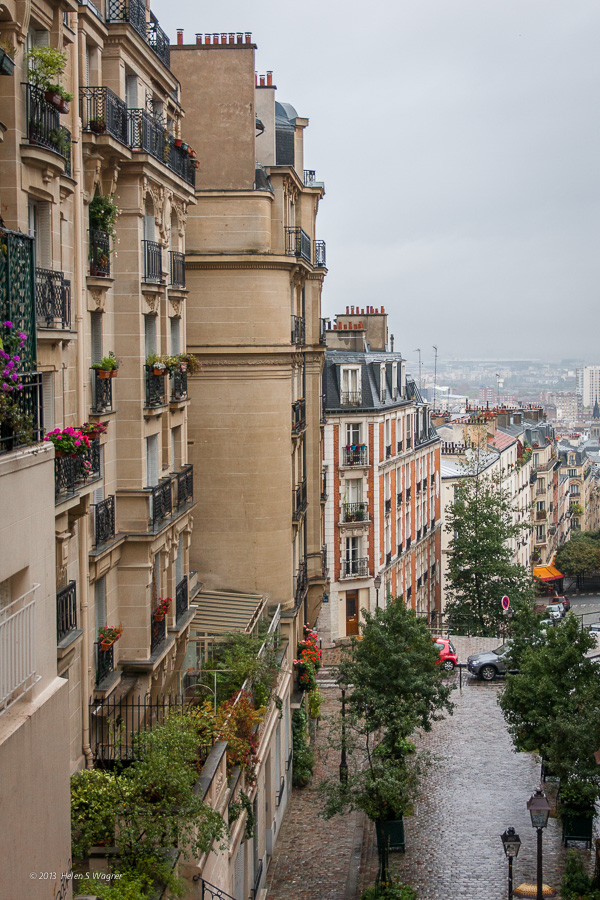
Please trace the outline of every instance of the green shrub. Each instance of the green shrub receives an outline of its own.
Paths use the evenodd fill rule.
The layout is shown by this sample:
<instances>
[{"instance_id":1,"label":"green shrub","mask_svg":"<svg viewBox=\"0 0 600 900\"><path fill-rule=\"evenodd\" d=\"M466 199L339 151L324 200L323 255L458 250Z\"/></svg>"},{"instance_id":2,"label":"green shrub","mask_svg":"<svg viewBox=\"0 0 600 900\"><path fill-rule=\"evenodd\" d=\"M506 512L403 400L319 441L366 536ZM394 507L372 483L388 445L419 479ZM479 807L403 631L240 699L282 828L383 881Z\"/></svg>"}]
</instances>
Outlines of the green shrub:
<instances>
[{"instance_id":1,"label":"green shrub","mask_svg":"<svg viewBox=\"0 0 600 900\"><path fill-rule=\"evenodd\" d=\"M307 730L307 716L303 707L293 711L292 720L293 762L293 773L292 782L294 787L304 787L311 779L314 766L314 755L310 747Z\"/></svg>"},{"instance_id":2,"label":"green shrub","mask_svg":"<svg viewBox=\"0 0 600 900\"><path fill-rule=\"evenodd\" d=\"M361 900L417 900L417 895L412 887L398 883L388 882L387 885L380 884L369 887L362 895Z\"/></svg>"},{"instance_id":3,"label":"green shrub","mask_svg":"<svg viewBox=\"0 0 600 900\"><path fill-rule=\"evenodd\" d=\"M109 879L98 876L81 882L77 882L77 895L94 895L101 900L149 900L153 891L152 884L147 879L127 874L116 874Z\"/></svg>"},{"instance_id":4,"label":"green shrub","mask_svg":"<svg viewBox=\"0 0 600 900\"><path fill-rule=\"evenodd\" d=\"M592 879L586 874L584 863L577 851L573 850L567 853L565 872L561 884L561 895L564 900L598 900L600 897L600 891L592 889Z\"/></svg>"}]
</instances>

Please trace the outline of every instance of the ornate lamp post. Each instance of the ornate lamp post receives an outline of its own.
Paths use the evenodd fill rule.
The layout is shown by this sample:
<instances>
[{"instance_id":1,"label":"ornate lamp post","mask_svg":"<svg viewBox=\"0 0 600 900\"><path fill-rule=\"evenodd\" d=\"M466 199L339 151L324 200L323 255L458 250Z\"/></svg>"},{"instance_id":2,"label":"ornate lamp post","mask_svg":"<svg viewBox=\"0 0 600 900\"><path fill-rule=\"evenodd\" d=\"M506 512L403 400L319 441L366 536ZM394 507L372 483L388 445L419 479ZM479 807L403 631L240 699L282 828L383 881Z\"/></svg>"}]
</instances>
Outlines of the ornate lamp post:
<instances>
[{"instance_id":1,"label":"ornate lamp post","mask_svg":"<svg viewBox=\"0 0 600 900\"><path fill-rule=\"evenodd\" d=\"M341 688L341 693L341 759L339 769L339 777L340 783L346 785L348 781L348 767L346 753L346 738L345 715L345 689Z\"/></svg>"},{"instance_id":2,"label":"ornate lamp post","mask_svg":"<svg viewBox=\"0 0 600 900\"><path fill-rule=\"evenodd\" d=\"M542 836L543 830L547 825L550 810L550 806L544 793L539 788L531 796L527 804L527 808L530 813L532 825L537 831L537 889L536 900L543 900L542 861Z\"/></svg>"},{"instance_id":3,"label":"ornate lamp post","mask_svg":"<svg viewBox=\"0 0 600 900\"><path fill-rule=\"evenodd\" d=\"M376 590L376 607L379 608L379 590L381 586L382 580L381 576L378 574L374 579L374 586Z\"/></svg>"},{"instance_id":4,"label":"ornate lamp post","mask_svg":"<svg viewBox=\"0 0 600 900\"><path fill-rule=\"evenodd\" d=\"M501 836L504 851L509 863L508 876L508 900L512 900L513 896L513 861L518 855L521 844L519 836L513 827L508 827Z\"/></svg>"}]
</instances>

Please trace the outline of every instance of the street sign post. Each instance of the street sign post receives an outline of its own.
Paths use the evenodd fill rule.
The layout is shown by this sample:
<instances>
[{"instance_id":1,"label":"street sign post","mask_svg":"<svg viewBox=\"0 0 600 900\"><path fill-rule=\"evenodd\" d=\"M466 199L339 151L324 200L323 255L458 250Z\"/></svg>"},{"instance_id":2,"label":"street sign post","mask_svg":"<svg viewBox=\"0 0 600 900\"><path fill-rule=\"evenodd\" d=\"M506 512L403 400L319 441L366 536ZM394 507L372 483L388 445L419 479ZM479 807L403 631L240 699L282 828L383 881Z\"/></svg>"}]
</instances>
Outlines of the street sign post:
<instances>
[{"instance_id":1,"label":"street sign post","mask_svg":"<svg viewBox=\"0 0 600 900\"><path fill-rule=\"evenodd\" d=\"M504 594L501 601L503 610L505 611L509 609L510 605L510 601L508 596Z\"/></svg>"}]
</instances>

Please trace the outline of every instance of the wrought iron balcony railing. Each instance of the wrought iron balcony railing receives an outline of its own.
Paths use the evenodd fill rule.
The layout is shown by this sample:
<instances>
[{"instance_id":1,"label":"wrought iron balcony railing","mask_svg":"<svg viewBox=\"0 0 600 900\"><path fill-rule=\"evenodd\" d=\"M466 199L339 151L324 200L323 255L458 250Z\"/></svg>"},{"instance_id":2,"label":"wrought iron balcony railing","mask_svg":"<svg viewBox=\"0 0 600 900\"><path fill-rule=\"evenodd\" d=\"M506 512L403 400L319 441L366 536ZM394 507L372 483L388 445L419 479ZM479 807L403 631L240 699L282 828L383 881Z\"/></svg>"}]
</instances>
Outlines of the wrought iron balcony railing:
<instances>
[{"instance_id":1,"label":"wrought iron balcony railing","mask_svg":"<svg viewBox=\"0 0 600 900\"><path fill-rule=\"evenodd\" d=\"M403 495L402 491L398 491L400 492L397 492L397 506L401 506L403 501Z\"/></svg>"},{"instance_id":2,"label":"wrought iron balcony railing","mask_svg":"<svg viewBox=\"0 0 600 900\"><path fill-rule=\"evenodd\" d=\"M56 616L57 626L57 643L61 641L71 632L77 629L77 612L76 581L70 581L63 590L58 591L56 596L57 608Z\"/></svg>"},{"instance_id":3,"label":"wrought iron balcony railing","mask_svg":"<svg viewBox=\"0 0 600 900\"><path fill-rule=\"evenodd\" d=\"M392 556L392 555L391 551L387 551L389 552L386 552L386 560L385 565L388 566L391 564Z\"/></svg>"},{"instance_id":4,"label":"wrought iron balcony railing","mask_svg":"<svg viewBox=\"0 0 600 900\"><path fill-rule=\"evenodd\" d=\"M162 263L162 248L159 242L148 240L143 240L142 242L144 261L144 281L156 283L161 283L163 278Z\"/></svg>"},{"instance_id":5,"label":"wrought iron balcony railing","mask_svg":"<svg viewBox=\"0 0 600 900\"><path fill-rule=\"evenodd\" d=\"M151 493L151 514L153 529L155 529L172 516L173 504L172 490L173 476L166 476L159 484L152 488Z\"/></svg>"},{"instance_id":6,"label":"wrought iron balcony railing","mask_svg":"<svg viewBox=\"0 0 600 900\"><path fill-rule=\"evenodd\" d=\"M19 374L16 385L22 389L11 392L11 402L15 402L15 415L13 420L7 415L0 424L0 453L6 453L23 446L41 441L43 436L43 408L42 377L41 373L34 372Z\"/></svg>"},{"instance_id":7,"label":"wrought iron balcony railing","mask_svg":"<svg viewBox=\"0 0 600 900\"><path fill-rule=\"evenodd\" d=\"M392 504L391 498L387 498L386 500L385 498L384 505L385 515L387 515L391 514L391 510Z\"/></svg>"},{"instance_id":8,"label":"wrought iron balcony railing","mask_svg":"<svg viewBox=\"0 0 600 900\"><path fill-rule=\"evenodd\" d=\"M309 236L302 228L296 227L285 227L286 240L285 253L305 260L310 263L312 261L311 256L311 241Z\"/></svg>"},{"instance_id":9,"label":"wrought iron balcony railing","mask_svg":"<svg viewBox=\"0 0 600 900\"><path fill-rule=\"evenodd\" d=\"M147 26L147 35L146 39L149 46L160 60L169 68L170 66L170 42L166 33L161 29L155 16L150 12L150 20Z\"/></svg>"},{"instance_id":10,"label":"wrought iron balcony railing","mask_svg":"<svg viewBox=\"0 0 600 900\"><path fill-rule=\"evenodd\" d=\"M180 582L176 586L176 620L179 621L181 617L187 613L188 609L188 579L185 575Z\"/></svg>"},{"instance_id":11,"label":"wrought iron balcony railing","mask_svg":"<svg viewBox=\"0 0 600 900\"><path fill-rule=\"evenodd\" d=\"M0 321L11 321L14 327L29 335L35 334L36 314L34 276L34 239L28 235L8 230L0 225L0 242L2 249L0 256ZM29 339L20 353L22 371L27 372L35 368L36 354L36 342Z\"/></svg>"},{"instance_id":12,"label":"wrought iron balcony railing","mask_svg":"<svg viewBox=\"0 0 600 900\"><path fill-rule=\"evenodd\" d=\"M110 277L110 235L104 231L93 229L89 230L88 250L90 275L100 277Z\"/></svg>"},{"instance_id":13,"label":"wrought iron balcony railing","mask_svg":"<svg viewBox=\"0 0 600 900\"><path fill-rule=\"evenodd\" d=\"M59 503L73 495L88 482L96 480L100 477L100 463L101 455L100 442L97 438L90 441L90 448L82 455L75 457L68 456L55 458L55 503Z\"/></svg>"},{"instance_id":14,"label":"wrought iron balcony railing","mask_svg":"<svg viewBox=\"0 0 600 900\"><path fill-rule=\"evenodd\" d=\"M295 605L298 607L305 597L308 586L307 571L307 566L306 561L300 562L300 564L295 577Z\"/></svg>"},{"instance_id":15,"label":"wrought iron balcony railing","mask_svg":"<svg viewBox=\"0 0 600 900\"><path fill-rule=\"evenodd\" d=\"M322 547L322 554L321 552L322 560L322 574L323 578L327 578L328 570L327 546L325 543Z\"/></svg>"},{"instance_id":16,"label":"wrought iron balcony railing","mask_svg":"<svg viewBox=\"0 0 600 900\"><path fill-rule=\"evenodd\" d=\"M327 341L327 329L326 325L327 325L325 318L320 318L319 344L326 345Z\"/></svg>"},{"instance_id":17,"label":"wrought iron balcony railing","mask_svg":"<svg viewBox=\"0 0 600 900\"><path fill-rule=\"evenodd\" d=\"M398 441L397 442L397 454L399 454L403 452L403 442L404 441L400 440Z\"/></svg>"},{"instance_id":18,"label":"wrought iron balcony railing","mask_svg":"<svg viewBox=\"0 0 600 900\"><path fill-rule=\"evenodd\" d=\"M94 521L95 541L95 546L99 546L115 537L116 530L115 523L115 499L114 495L110 495L95 505Z\"/></svg>"},{"instance_id":19,"label":"wrought iron balcony railing","mask_svg":"<svg viewBox=\"0 0 600 900\"><path fill-rule=\"evenodd\" d=\"M147 29L146 12L145 3L141 0L107 0L105 8L105 17L107 24L125 22L129 23L144 40L146 40Z\"/></svg>"},{"instance_id":20,"label":"wrought iron balcony railing","mask_svg":"<svg viewBox=\"0 0 600 900\"><path fill-rule=\"evenodd\" d=\"M303 317L292 315L291 318L291 343L295 345L304 345L305 341L305 323Z\"/></svg>"},{"instance_id":21,"label":"wrought iron balcony railing","mask_svg":"<svg viewBox=\"0 0 600 900\"><path fill-rule=\"evenodd\" d=\"M114 644L104 650L101 646L100 642L95 642L96 662L96 687L98 687L104 679L114 671Z\"/></svg>"},{"instance_id":22,"label":"wrought iron balcony railing","mask_svg":"<svg viewBox=\"0 0 600 900\"><path fill-rule=\"evenodd\" d=\"M154 368L150 365L145 365L145 371L146 393L146 408L154 408L166 405L165 380L165 374L154 374Z\"/></svg>"},{"instance_id":23,"label":"wrought iron balcony railing","mask_svg":"<svg viewBox=\"0 0 600 900\"><path fill-rule=\"evenodd\" d=\"M411 487L407 487L406 490L406 499L408 502L411 498Z\"/></svg>"},{"instance_id":24,"label":"wrought iron balcony railing","mask_svg":"<svg viewBox=\"0 0 600 900\"><path fill-rule=\"evenodd\" d=\"M403 544L401 541L397 546L397 556L400 557L403 551Z\"/></svg>"},{"instance_id":25,"label":"wrought iron balcony railing","mask_svg":"<svg viewBox=\"0 0 600 900\"><path fill-rule=\"evenodd\" d=\"M392 456L392 445L388 444L385 449L385 453L386 459L390 459Z\"/></svg>"},{"instance_id":26,"label":"wrought iron balcony railing","mask_svg":"<svg viewBox=\"0 0 600 900\"><path fill-rule=\"evenodd\" d=\"M360 406L362 402L362 391L342 391L340 397L342 406Z\"/></svg>"},{"instance_id":27,"label":"wrought iron balcony railing","mask_svg":"<svg viewBox=\"0 0 600 900\"><path fill-rule=\"evenodd\" d=\"M195 162L190 157L187 151L175 146L175 139L167 130L161 119L156 118L143 109L129 109L127 113L128 119L128 144L134 152L142 152L147 153L159 161L193 187L195 183Z\"/></svg>"},{"instance_id":28,"label":"wrought iron balcony railing","mask_svg":"<svg viewBox=\"0 0 600 900\"><path fill-rule=\"evenodd\" d=\"M343 522L359 522L368 520L368 509L366 504L362 501L358 502L342 503L342 518Z\"/></svg>"},{"instance_id":29,"label":"wrought iron balcony railing","mask_svg":"<svg viewBox=\"0 0 600 900\"><path fill-rule=\"evenodd\" d=\"M324 187L324 183L316 180L316 170L309 170L303 169L304 181L304 185L307 187Z\"/></svg>"},{"instance_id":30,"label":"wrought iron balcony railing","mask_svg":"<svg viewBox=\"0 0 600 900\"><path fill-rule=\"evenodd\" d=\"M161 619L156 618L155 614L153 612L151 622L151 653L154 653L166 639L167 633L167 626L166 615Z\"/></svg>"},{"instance_id":31,"label":"wrought iron balcony railing","mask_svg":"<svg viewBox=\"0 0 600 900\"><path fill-rule=\"evenodd\" d=\"M68 129L60 123L60 114L56 108L46 100L44 90L38 86L25 83L26 93L27 136L29 142L57 153L65 160L65 174L71 175L71 135Z\"/></svg>"},{"instance_id":32,"label":"wrought iron balcony railing","mask_svg":"<svg viewBox=\"0 0 600 900\"><path fill-rule=\"evenodd\" d=\"M179 510L188 503L193 502L193 464L188 464L182 468L182 470L176 474L177 490L177 498L176 509Z\"/></svg>"},{"instance_id":33,"label":"wrought iron balcony railing","mask_svg":"<svg viewBox=\"0 0 600 900\"><path fill-rule=\"evenodd\" d=\"M126 103L110 89L106 87L81 87L79 91L79 105L83 131L87 133L102 134L108 134L124 145L128 145L127 108Z\"/></svg>"},{"instance_id":34,"label":"wrought iron balcony railing","mask_svg":"<svg viewBox=\"0 0 600 900\"><path fill-rule=\"evenodd\" d=\"M302 398L292 403L292 433L296 435L301 433L306 427L306 400Z\"/></svg>"},{"instance_id":35,"label":"wrought iron balcony railing","mask_svg":"<svg viewBox=\"0 0 600 900\"><path fill-rule=\"evenodd\" d=\"M345 447L343 450L343 466L364 466L368 465L368 451L366 446L355 446L351 447Z\"/></svg>"},{"instance_id":36,"label":"wrought iron balcony railing","mask_svg":"<svg viewBox=\"0 0 600 900\"><path fill-rule=\"evenodd\" d=\"M91 369L90 372L92 400L91 405L92 414L97 415L101 415L113 411L113 397L112 392L113 378L101 378L97 369Z\"/></svg>"},{"instance_id":37,"label":"wrought iron balcony railing","mask_svg":"<svg viewBox=\"0 0 600 900\"><path fill-rule=\"evenodd\" d=\"M36 267L35 272L36 314L38 328L44 328L62 330L69 330L71 323L71 282L65 279L63 272Z\"/></svg>"},{"instance_id":38,"label":"wrought iron balcony railing","mask_svg":"<svg viewBox=\"0 0 600 900\"><path fill-rule=\"evenodd\" d=\"M170 380L170 400L173 402L179 402L187 399L187 371L182 371L177 369L171 372L169 376Z\"/></svg>"},{"instance_id":39,"label":"wrought iron balcony railing","mask_svg":"<svg viewBox=\"0 0 600 900\"><path fill-rule=\"evenodd\" d=\"M186 284L185 265L185 254L177 251L169 251L169 262L170 284L172 287L185 288Z\"/></svg>"},{"instance_id":40,"label":"wrought iron balcony railing","mask_svg":"<svg viewBox=\"0 0 600 900\"><path fill-rule=\"evenodd\" d=\"M314 263L315 267L326 267L326 242L323 240L314 240Z\"/></svg>"},{"instance_id":41,"label":"wrought iron balcony railing","mask_svg":"<svg viewBox=\"0 0 600 900\"><path fill-rule=\"evenodd\" d=\"M321 493L321 501L324 502L326 501L328 496L327 489L327 472L322 472Z\"/></svg>"},{"instance_id":42,"label":"wrought iron balcony railing","mask_svg":"<svg viewBox=\"0 0 600 900\"><path fill-rule=\"evenodd\" d=\"M368 557L363 558L347 559L342 559L341 570L341 578L362 577L367 577L369 574Z\"/></svg>"},{"instance_id":43,"label":"wrought iron balcony railing","mask_svg":"<svg viewBox=\"0 0 600 900\"><path fill-rule=\"evenodd\" d=\"M307 510L307 497L306 480L302 480L295 488L293 496L293 521L299 521L302 515Z\"/></svg>"}]
</instances>

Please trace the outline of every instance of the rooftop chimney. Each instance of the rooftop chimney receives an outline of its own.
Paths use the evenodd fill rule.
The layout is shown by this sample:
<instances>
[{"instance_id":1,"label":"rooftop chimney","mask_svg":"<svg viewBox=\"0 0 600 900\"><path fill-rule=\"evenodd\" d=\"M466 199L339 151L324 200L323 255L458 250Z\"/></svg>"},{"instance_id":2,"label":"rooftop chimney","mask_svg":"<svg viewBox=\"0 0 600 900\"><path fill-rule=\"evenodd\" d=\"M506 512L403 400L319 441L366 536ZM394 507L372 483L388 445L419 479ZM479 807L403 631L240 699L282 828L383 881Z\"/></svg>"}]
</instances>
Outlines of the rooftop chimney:
<instances>
[{"instance_id":1,"label":"rooftop chimney","mask_svg":"<svg viewBox=\"0 0 600 900\"><path fill-rule=\"evenodd\" d=\"M177 29L177 45L183 45L184 41L184 30L182 29Z\"/></svg>"},{"instance_id":2,"label":"rooftop chimney","mask_svg":"<svg viewBox=\"0 0 600 900\"><path fill-rule=\"evenodd\" d=\"M273 75L272 71L267 71L267 84L268 86L272 86L273 80Z\"/></svg>"},{"instance_id":3,"label":"rooftop chimney","mask_svg":"<svg viewBox=\"0 0 600 900\"><path fill-rule=\"evenodd\" d=\"M202 43L202 35L201 33L197 33L196 36L196 45L201 45Z\"/></svg>"}]
</instances>

